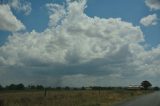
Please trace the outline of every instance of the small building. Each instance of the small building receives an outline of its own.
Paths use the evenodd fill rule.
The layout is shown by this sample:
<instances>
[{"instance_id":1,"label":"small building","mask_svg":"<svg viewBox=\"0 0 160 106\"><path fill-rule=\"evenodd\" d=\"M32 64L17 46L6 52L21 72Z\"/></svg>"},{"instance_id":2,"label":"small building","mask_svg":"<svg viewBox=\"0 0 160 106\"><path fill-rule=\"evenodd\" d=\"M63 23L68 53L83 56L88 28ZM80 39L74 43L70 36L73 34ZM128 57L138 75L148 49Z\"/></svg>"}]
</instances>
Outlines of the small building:
<instances>
[{"instance_id":1,"label":"small building","mask_svg":"<svg viewBox=\"0 0 160 106\"><path fill-rule=\"evenodd\" d=\"M92 88L90 87L85 87L85 90L92 90Z\"/></svg>"},{"instance_id":2,"label":"small building","mask_svg":"<svg viewBox=\"0 0 160 106\"><path fill-rule=\"evenodd\" d=\"M140 85L130 85L126 88L129 90L138 90L144 88Z\"/></svg>"}]
</instances>

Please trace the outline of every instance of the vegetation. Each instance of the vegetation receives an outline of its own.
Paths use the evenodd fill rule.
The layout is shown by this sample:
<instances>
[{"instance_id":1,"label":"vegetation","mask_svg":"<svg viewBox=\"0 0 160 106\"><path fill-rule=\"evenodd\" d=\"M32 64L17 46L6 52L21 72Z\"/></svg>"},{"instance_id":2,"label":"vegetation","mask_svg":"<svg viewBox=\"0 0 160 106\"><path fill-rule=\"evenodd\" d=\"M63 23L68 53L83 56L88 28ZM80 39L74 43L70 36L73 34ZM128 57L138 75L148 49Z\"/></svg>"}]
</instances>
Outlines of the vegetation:
<instances>
[{"instance_id":1,"label":"vegetation","mask_svg":"<svg viewBox=\"0 0 160 106\"><path fill-rule=\"evenodd\" d=\"M146 80L144 81L142 81L141 86L146 90L153 85L148 81Z\"/></svg>"},{"instance_id":2,"label":"vegetation","mask_svg":"<svg viewBox=\"0 0 160 106\"><path fill-rule=\"evenodd\" d=\"M145 92L139 90L135 91L127 90L100 90L100 93L99 90L48 90L46 96L44 96L44 91L33 90L27 91L28 90L23 91L19 91L9 90L11 91L6 91L0 92L0 106L109 106L117 102L133 97L140 95L141 95Z\"/></svg>"},{"instance_id":3,"label":"vegetation","mask_svg":"<svg viewBox=\"0 0 160 106\"><path fill-rule=\"evenodd\" d=\"M101 87L97 86L91 87L83 87L79 88L67 87L45 87L41 85L33 85L25 86L22 84L11 84L4 87L0 85L0 106L110 106L115 103L140 95L145 94L154 90L159 90L159 87L152 87L154 88L149 90L135 89L128 89L128 87ZM141 83L145 85L147 83ZM149 83L148 85L147 89L149 87Z\"/></svg>"},{"instance_id":4,"label":"vegetation","mask_svg":"<svg viewBox=\"0 0 160 106\"><path fill-rule=\"evenodd\" d=\"M83 87L79 88L73 87L67 87L69 86L63 87L45 87L42 85L31 85L25 86L21 83L19 84L11 84L4 87L1 85L0 86L0 91L9 90L45 90L43 89L51 90L141 90L140 86L139 88L134 88L134 87L131 89L128 87L103 87L99 86ZM151 89L155 90L159 90L159 87L154 87ZM147 84L143 82L142 84L144 84L143 87L144 85L143 89L144 88L148 85Z\"/></svg>"},{"instance_id":5,"label":"vegetation","mask_svg":"<svg viewBox=\"0 0 160 106\"><path fill-rule=\"evenodd\" d=\"M24 90L25 88L23 84L16 84L18 85L14 84L12 84L8 86L7 85L5 89L10 90Z\"/></svg>"},{"instance_id":6,"label":"vegetation","mask_svg":"<svg viewBox=\"0 0 160 106\"><path fill-rule=\"evenodd\" d=\"M157 87L153 87L153 90L158 91L160 90L160 88L156 86Z\"/></svg>"}]
</instances>

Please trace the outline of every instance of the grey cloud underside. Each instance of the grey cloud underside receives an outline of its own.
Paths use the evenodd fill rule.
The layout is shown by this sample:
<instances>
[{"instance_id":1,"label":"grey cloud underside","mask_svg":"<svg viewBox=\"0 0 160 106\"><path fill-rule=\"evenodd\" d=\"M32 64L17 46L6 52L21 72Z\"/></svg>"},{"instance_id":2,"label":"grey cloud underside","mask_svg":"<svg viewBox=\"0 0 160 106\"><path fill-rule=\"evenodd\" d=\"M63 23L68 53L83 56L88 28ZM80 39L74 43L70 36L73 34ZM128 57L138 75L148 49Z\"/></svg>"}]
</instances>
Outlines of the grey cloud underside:
<instances>
[{"instance_id":1,"label":"grey cloud underside","mask_svg":"<svg viewBox=\"0 0 160 106\"><path fill-rule=\"evenodd\" d=\"M133 26L131 23L123 21L119 18L110 18L108 19L96 17L92 18L87 16L84 12L86 1L81 0L79 1L67 1L67 5L49 4L46 5L50 12L48 28L44 30L44 32L39 33L35 31L23 33L13 33L13 35L9 36L8 41L6 44L0 47L0 65L1 77L0 77L4 84L12 82L19 82L21 81L27 84L32 83L39 83L48 85L59 86L74 86L107 85L121 85L128 84L132 82L135 82L144 78L155 77L159 74L158 67L160 66L156 63L160 63L159 57L160 51L159 47L153 49L147 52L144 47L139 43L145 42L143 33L139 26Z\"/></svg>"}]
</instances>

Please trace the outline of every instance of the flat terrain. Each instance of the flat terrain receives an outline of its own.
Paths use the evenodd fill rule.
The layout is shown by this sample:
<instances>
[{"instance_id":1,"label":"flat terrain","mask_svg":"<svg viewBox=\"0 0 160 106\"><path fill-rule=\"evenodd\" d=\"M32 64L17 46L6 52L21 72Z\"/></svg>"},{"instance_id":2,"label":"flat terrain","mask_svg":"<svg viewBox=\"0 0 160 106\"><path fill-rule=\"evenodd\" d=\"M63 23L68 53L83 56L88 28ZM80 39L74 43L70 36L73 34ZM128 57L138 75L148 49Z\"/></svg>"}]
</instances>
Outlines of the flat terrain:
<instances>
[{"instance_id":1,"label":"flat terrain","mask_svg":"<svg viewBox=\"0 0 160 106\"><path fill-rule=\"evenodd\" d=\"M116 105L117 106L160 106L160 92L157 92L150 94L139 97L134 100L133 100L126 102Z\"/></svg>"},{"instance_id":2,"label":"flat terrain","mask_svg":"<svg viewBox=\"0 0 160 106\"><path fill-rule=\"evenodd\" d=\"M118 90L103 90L99 91L89 90L76 91L72 90L68 91L61 90L63 91L47 91L47 95L45 97L44 95L44 91L0 91L0 106L109 106L117 102L118 102L140 95L144 94L144 92L140 91L136 91ZM138 106L137 104L136 106Z\"/></svg>"}]
</instances>

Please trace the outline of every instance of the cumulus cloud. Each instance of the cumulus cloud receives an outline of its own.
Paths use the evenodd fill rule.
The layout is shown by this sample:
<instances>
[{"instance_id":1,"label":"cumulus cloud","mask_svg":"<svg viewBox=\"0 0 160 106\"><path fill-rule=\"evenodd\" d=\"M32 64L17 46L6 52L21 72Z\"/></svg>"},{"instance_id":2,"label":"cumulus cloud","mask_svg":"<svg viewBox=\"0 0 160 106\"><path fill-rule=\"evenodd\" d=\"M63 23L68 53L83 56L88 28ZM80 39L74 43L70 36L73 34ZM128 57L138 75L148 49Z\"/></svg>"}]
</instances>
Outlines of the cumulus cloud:
<instances>
[{"instance_id":1,"label":"cumulus cloud","mask_svg":"<svg viewBox=\"0 0 160 106\"><path fill-rule=\"evenodd\" d=\"M151 14L153 15L149 15L145 17L143 17L140 21L140 23L145 26L149 26L156 25L158 20L158 18L156 14Z\"/></svg>"},{"instance_id":2,"label":"cumulus cloud","mask_svg":"<svg viewBox=\"0 0 160 106\"><path fill-rule=\"evenodd\" d=\"M20 11L24 12L25 15L29 15L31 12L32 8L31 7L31 3L25 0L10 0L9 2L9 6L17 11L19 11L20 13Z\"/></svg>"},{"instance_id":3,"label":"cumulus cloud","mask_svg":"<svg viewBox=\"0 0 160 106\"><path fill-rule=\"evenodd\" d=\"M13 78L12 82L22 81L25 83L36 83L47 84L57 86L76 86L109 85L113 85L117 86L122 85L136 81L141 80L145 77L150 76L153 68L157 67L156 64L150 61L152 55L154 60L158 58L158 53L160 52L158 48L154 50L150 51L145 51L144 47L139 43L144 42L144 38L143 33L139 26L133 26L131 23L123 21L121 18L110 18L108 19L96 17L92 18L88 16L83 12L86 7L86 0L81 0L77 1L67 1L67 5L52 4L47 4L47 7L50 11L49 24L47 29L40 33L35 31L22 33L15 33L11 36L9 36L8 41L4 45L0 47L0 62L1 72L4 72L0 78L4 83L8 83L12 80L6 78ZM157 57L154 57L153 53L157 53ZM159 73L158 72L155 68L155 73ZM151 74L155 77L156 74ZM147 65L148 69L144 66ZM159 60L157 60L158 64Z\"/></svg>"},{"instance_id":4,"label":"cumulus cloud","mask_svg":"<svg viewBox=\"0 0 160 106\"><path fill-rule=\"evenodd\" d=\"M145 4L152 10L159 10L160 8L160 0L145 0Z\"/></svg>"},{"instance_id":5,"label":"cumulus cloud","mask_svg":"<svg viewBox=\"0 0 160 106\"><path fill-rule=\"evenodd\" d=\"M15 14L14 16L9 6L7 5L0 5L0 29L2 30L11 31L12 32L21 30L25 29L25 27L22 22L18 20L15 16Z\"/></svg>"}]
</instances>

